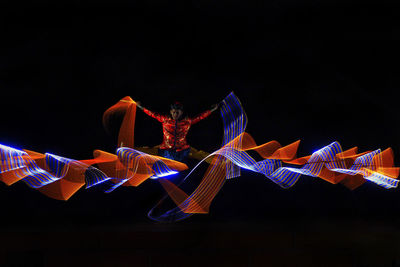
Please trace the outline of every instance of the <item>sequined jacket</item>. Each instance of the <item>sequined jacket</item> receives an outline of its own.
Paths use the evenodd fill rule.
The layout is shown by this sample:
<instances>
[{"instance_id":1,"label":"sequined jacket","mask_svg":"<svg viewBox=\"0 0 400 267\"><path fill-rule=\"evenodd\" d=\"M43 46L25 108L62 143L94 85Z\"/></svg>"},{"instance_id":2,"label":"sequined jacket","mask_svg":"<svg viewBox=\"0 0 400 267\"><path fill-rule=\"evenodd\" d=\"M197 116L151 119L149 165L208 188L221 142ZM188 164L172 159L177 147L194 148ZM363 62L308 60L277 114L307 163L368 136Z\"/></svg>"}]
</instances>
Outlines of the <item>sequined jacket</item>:
<instances>
[{"instance_id":1,"label":"sequined jacket","mask_svg":"<svg viewBox=\"0 0 400 267\"><path fill-rule=\"evenodd\" d=\"M143 111L148 115L154 118L162 123L163 131L163 141L161 145L160 144L160 149L174 149L178 151L184 150L191 147L187 144L186 137L188 132L191 126L192 125L204 119L210 115L212 111L208 110L193 118L188 118L188 117L178 120L173 120L170 116L166 115L161 115L151 111L143 107Z\"/></svg>"}]
</instances>

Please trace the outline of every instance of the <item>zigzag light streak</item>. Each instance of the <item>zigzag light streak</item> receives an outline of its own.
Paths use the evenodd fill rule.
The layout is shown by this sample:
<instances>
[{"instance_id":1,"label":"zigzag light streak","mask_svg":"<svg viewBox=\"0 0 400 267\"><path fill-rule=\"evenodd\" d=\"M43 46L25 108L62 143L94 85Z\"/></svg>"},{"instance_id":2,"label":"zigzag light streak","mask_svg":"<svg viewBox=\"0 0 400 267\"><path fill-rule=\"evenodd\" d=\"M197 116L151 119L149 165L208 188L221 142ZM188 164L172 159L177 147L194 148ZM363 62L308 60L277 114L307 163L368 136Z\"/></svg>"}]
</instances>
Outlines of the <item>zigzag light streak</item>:
<instances>
[{"instance_id":1,"label":"zigzag light streak","mask_svg":"<svg viewBox=\"0 0 400 267\"><path fill-rule=\"evenodd\" d=\"M227 179L238 177L242 168L261 174L283 188L291 188L302 175L318 177L334 184L340 183L352 190L369 181L388 189L398 187L399 168L393 166L393 153L391 149L371 151L357 154L357 147L344 151L336 141L305 157L295 158L300 140L283 147L275 140L258 146L251 136L245 132L247 117L238 98L232 93L222 101L221 111L224 127L223 146L204 159L184 178L183 182L189 181L193 171L208 158L212 160L198 187L189 195L168 179L169 176L180 172L188 168L185 164L138 151L133 148L133 129L136 111L136 103L127 96L105 112L104 117L105 125L110 114L121 113L125 115L120 130L118 143L126 145L117 149L116 154L95 150L93 159L83 160L74 160L47 153L43 154L27 150L20 150L0 144L0 180L9 185L22 180L29 186L52 198L63 200L67 200L84 185L88 188L101 184L108 184L107 192L111 192L121 186L137 186L149 179L157 179L168 193L148 214L150 218L159 221L176 221L184 219L195 213L208 213L211 203ZM168 195L173 200L177 207L155 215ZM255 161L246 151L255 150L264 160ZM299 165L299 169L292 166Z\"/></svg>"}]
</instances>

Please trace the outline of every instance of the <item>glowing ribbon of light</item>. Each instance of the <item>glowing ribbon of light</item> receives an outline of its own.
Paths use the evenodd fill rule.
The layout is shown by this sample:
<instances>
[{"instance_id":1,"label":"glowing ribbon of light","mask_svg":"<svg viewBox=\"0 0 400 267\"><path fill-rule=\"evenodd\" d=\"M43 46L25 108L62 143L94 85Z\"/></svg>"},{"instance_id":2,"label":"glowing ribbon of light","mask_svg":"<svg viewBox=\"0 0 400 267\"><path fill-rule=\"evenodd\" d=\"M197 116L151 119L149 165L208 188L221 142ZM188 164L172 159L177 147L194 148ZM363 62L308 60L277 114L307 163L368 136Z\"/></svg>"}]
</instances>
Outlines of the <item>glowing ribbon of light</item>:
<instances>
[{"instance_id":1,"label":"glowing ribbon of light","mask_svg":"<svg viewBox=\"0 0 400 267\"><path fill-rule=\"evenodd\" d=\"M21 180L46 195L56 199L67 200L85 184L87 188L107 182L108 188L105 192L111 192L120 186L137 186L149 179L157 179L168 193L148 214L150 218L159 221L176 221L184 219L195 213L208 213L210 205L226 180L240 176L241 167L261 174L285 189L294 185L301 175L318 177L334 184L340 183L351 189L357 188L367 180L389 189L398 187L399 168L393 166L393 153L391 149L370 151L358 154L356 147L343 151L339 143L335 141L306 157L296 158L297 151L300 140L283 147L275 140L258 146L251 136L245 132L247 117L238 98L232 92L222 101L221 110L224 127L223 146L201 161L183 180L184 183L195 169L208 158L212 160L198 187L189 195L167 178L171 175L180 172L188 168L185 164L168 159L143 153L134 149L134 129L136 110L136 103L129 97L125 97L105 112L102 122L107 126L108 121L113 114L123 114L124 118L119 133L118 144L123 146L117 149L116 154L95 150L93 159L83 160L74 160L47 153L43 154L27 150L20 150L0 144L0 180L9 185ZM169 210L160 212L163 202L169 196L177 206ZM264 160L255 161L246 151L255 150ZM284 162L293 166L283 166ZM292 165L300 165L297 169Z\"/></svg>"},{"instance_id":2,"label":"glowing ribbon of light","mask_svg":"<svg viewBox=\"0 0 400 267\"><path fill-rule=\"evenodd\" d=\"M0 144L0 180L9 185L22 180L29 186L38 190L49 197L61 200L67 200L84 185L88 188L109 181L106 192L110 192L122 185L127 186L137 186L149 178L155 179L180 172L188 168L185 164L175 161L156 156L150 155L144 153L133 149L133 130L135 119L136 106L134 101L127 96L105 112L104 119L106 123L109 116L116 113L120 113L124 114L124 119L120 130L119 139L119 143L124 144L131 147L122 147L117 150L117 155L99 150L94 150L94 159L82 160L74 160L47 153L43 154L27 150L20 150L6 146Z\"/></svg>"},{"instance_id":3,"label":"glowing ribbon of light","mask_svg":"<svg viewBox=\"0 0 400 267\"><path fill-rule=\"evenodd\" d=\"M31 187L39 190L50 197L58 199L67 199L70 197L85 184L84 173L83 169L87 168L87 165L79 161L69 159L47 153L43 154L26 150L20 150L6 146L0 144L0 180L9 185L22 180ZM60 188L65 188L64 192Z\"/></svg>"},{"instance_id":4,"label":"glowing ribbon of light","mask_svg":"<svg viewBox=\"0 0 400 267\"><path fill-rule=\"evenodd\" d=\"M232 92L222 103L221 112L224 125L224 136L223 147L208 156L214 158L202 180L192 194L188 195L172 182L166 179L159 180L177 207L155 216L155 210L162 205L164 199L148 213L149 217L158 221L176 221L184 219L195 213L207 213L211 202L223 185L225 180L240 175L240 167L262 174L283 188L288 188L294 185L302 174L321 178L334 184L341 183L350 189L354 189L361 185L367 180L371 181L386 188L393 188L398 186L398 180L399 168L393 167L393 153L390 148L384 151L378 150L357 154L357 147L342 152L340 144L336 141L309 156L295 159L300 140L285 147L274 141L257 146L249 134L244 132L247 119L240 102ZM255 150L264 160L256 162L246 151ZM300 168L283 167L283 163L295 165L304 165Z\"/></svg>"}]
</instances>

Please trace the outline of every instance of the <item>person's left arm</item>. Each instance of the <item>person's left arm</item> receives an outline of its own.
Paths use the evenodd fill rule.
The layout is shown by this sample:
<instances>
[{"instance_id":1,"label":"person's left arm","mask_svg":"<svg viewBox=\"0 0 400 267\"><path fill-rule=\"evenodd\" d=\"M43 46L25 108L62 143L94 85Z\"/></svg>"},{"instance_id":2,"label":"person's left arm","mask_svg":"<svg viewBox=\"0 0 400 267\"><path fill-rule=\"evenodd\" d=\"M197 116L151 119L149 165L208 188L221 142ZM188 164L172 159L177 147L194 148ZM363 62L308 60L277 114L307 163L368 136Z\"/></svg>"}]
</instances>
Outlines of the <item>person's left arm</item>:
<instances>
[{"instance_id":1,"label":"person's left arm","mask_svg":"<svg viewBox=\"0 0 400 267\"><path fill-rule=\"evenodd\" d=\"M193 118L191 118L191 123L192 125L199 122L200 121L206 118L213 112L218 109L218 104L214 104L210 110L206 110L206 111L200 114Z\"/></svg>"}]
</instances>

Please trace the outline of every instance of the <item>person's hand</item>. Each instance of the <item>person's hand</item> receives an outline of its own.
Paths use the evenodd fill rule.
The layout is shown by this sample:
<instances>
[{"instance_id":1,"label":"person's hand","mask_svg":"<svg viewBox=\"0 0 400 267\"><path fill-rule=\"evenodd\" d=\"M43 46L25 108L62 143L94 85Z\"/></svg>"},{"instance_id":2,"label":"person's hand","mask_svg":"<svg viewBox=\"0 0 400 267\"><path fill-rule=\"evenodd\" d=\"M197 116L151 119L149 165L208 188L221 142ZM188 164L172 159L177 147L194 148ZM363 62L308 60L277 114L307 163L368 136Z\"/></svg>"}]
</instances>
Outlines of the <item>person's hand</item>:
<instances>
[{"instance_id":1,"label":"person's hand","mask_svg":"<svg viewBox=\"0 0 400 267\"><path fill-rule=\"evenodd\" d=\"M213 112L219 108L219 104L214 104L213 106L212 104L211 111L212 112Z\"/></svg>"},{"instance_id":2,"label":"person's hand","mask_svg":"<svg viewBox=\"0 0 400 267\"><path fill-rule=\"evenodd\" d=\"M136 101L136 105L139 109L143 110L143 106L142 106L140 101L138 101L137 103Z\"/></svg>"}]
</instances>

